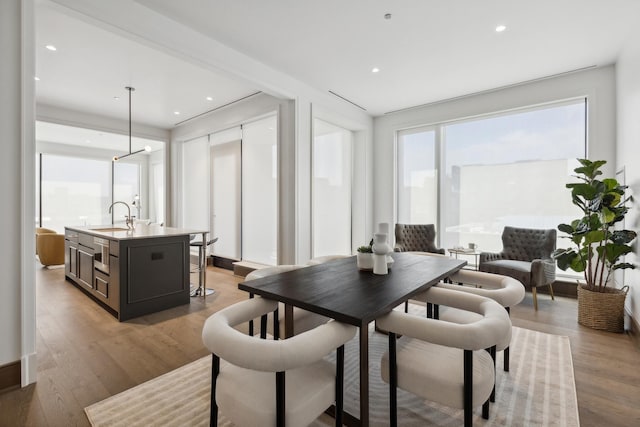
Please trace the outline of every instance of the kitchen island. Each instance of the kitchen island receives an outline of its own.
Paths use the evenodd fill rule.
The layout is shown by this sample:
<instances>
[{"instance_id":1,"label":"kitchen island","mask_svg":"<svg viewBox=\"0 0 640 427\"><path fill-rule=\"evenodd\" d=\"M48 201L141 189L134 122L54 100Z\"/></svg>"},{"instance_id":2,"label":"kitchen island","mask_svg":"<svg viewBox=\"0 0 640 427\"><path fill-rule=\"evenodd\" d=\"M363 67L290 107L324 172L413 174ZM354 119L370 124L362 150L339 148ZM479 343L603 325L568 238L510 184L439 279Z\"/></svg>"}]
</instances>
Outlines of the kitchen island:
<instances>
[{"instance_id":1,"label":"kitchen island","mask_svg":"<svg viewBox=\"0 0 640 427\"><path fill-rule=\"evenodd\" d=\"M99 226L65 227L65 277L121 321L188 303L190 299L189 271L190 267L190 235L201 234L206 242L206 231L138 224L133 230L116 226Z\"/></svg>"}]
</instances>

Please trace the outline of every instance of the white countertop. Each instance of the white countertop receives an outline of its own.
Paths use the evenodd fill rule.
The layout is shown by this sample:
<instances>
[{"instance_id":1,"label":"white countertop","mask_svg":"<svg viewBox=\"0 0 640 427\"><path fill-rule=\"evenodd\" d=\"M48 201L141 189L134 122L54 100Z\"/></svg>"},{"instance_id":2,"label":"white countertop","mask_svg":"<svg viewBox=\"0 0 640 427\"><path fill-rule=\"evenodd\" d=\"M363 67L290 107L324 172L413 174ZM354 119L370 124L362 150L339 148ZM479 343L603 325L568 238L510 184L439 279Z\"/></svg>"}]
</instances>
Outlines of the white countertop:
<instances>
[{"instance_id":1,"label":"white countertop","mask_svg":"<svg viewBox=\"0 0 640 427\"><path fill-rule=\"evenodd\" d=\"M156 225L136 224L135 230L129 230L123 225L67 226L66 229L76 231L111 240L124 240L150 238L168 237L173 236L197 234L201 234L209 231L167 227Z\"/></svg>"}]
</instances>

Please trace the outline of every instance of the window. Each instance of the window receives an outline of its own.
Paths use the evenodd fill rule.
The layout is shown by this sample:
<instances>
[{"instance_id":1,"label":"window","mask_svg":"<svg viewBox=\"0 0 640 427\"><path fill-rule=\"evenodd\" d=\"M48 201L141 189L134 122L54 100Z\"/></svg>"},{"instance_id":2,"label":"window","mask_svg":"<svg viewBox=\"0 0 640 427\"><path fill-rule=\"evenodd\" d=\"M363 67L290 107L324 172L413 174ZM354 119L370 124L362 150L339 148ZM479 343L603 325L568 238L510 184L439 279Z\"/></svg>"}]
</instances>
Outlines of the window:
<instances>
[{"instance_id":1,"label":"window","mask_svg":"<svg viewBox=\"0 0 640 427\"><path fill-rule=\"evenodd\" d=\"M398 160L397 193L398 207L397 222L403 224L437 224L437 198L438 192L435 130L431 128L422 128L408 131L399 132L397 155Z\"/></svg>"},{"instance_id":2,"label":"window","mask_svg":"<svg viewBox=\"0 0 640 427\"><path fill-rule=\"evenodd\" d=\"M113 191L114 193L113 201L124 201L130 206L132 215L141 220L143 213L141 209L141 203L137 200L135 207L132 202L140 195L140 165L136 163L126 163L122 161L114 162L114 179L113 177L114 185ZM113 217L115 223L124 222L122 211L118 211ZM122 205L117 209L123 209Z\"/></svg>"},{"instance_id":3,"label":"window","mask_svg":"<svg viewBox=\"0 0 640 427\"><path fill-rule=\"evenodd\" d=\"M69 157L43 154L41 158L41 170L42 226L63 233L65 226L74 225L85 225L108 224L111 220L108 210L111 198L110 170L111 161Z\"/></svg>"},{"instance_id":4,"label":"window","mask_svg":"<svg viewBox=\"0 0 640 427\"><path fill-rule=\"evenodd\" d=\"M312 202L313 210L313 256L319 256L335 254L351 254L352 219L351 206L352 169L352 132L321 120L314 119L313 162Z\"/></svg>"},{"instance_id":5,"label":"window","mask_svg":"<svg viewBox=\"0 0 640 427\"><path fill-rule=\"evenodd\" d=\"M430 129L398 132L397 153L398 168L397 199L397 222L436 223L440 245L449 248L474 242L483 251L498 251L502 248L501 235L505 225L534 228L552 228L575 217L575 209L570 200L565 184L570 181L577 158L586 156L586 100L582 99L551 105L434 126Z\"/></svg>"}]
</instances>

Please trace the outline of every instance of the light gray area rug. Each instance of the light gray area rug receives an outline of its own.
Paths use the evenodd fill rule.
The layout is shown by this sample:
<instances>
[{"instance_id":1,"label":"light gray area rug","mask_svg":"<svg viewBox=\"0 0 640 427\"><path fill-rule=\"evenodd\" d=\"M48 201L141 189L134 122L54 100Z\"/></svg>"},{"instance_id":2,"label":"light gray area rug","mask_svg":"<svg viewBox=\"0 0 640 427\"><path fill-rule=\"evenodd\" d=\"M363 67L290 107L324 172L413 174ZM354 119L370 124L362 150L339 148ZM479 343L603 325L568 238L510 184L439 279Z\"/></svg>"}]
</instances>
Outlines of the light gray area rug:
<instances>
[{"instance_id":1,"label":"light gray area rug","mask_svg":"<svg viewBox=\"0 0 640 427\"><path fill-rule=\"evenodd\" d=\"M552 335L515 327L513 331L510 373L502 370L502 352L498 353L496 403L491 404L489 421L481 418L481 408L474 408L474 426L557 426L568 427L579 426L574 374L568 337ZM85 412L93 426L208 426L209 419L210 371L212 359L208 356L85 408ZM398 389L399 426L459 426L463 424L462 411L423 401L409 393ZM370 400L371 424L375 426L388 426L388 385L381 380L379 371L380 359L389 344L386 336L370 330ZM345 370L345 409L354 415L359 413L358 388L358 343L356 338L346 345ZM315 427L332 425L331 419L324 415L314 423ZM221 413L220 426L232 426Z\"/></svg>"}]
</instances>

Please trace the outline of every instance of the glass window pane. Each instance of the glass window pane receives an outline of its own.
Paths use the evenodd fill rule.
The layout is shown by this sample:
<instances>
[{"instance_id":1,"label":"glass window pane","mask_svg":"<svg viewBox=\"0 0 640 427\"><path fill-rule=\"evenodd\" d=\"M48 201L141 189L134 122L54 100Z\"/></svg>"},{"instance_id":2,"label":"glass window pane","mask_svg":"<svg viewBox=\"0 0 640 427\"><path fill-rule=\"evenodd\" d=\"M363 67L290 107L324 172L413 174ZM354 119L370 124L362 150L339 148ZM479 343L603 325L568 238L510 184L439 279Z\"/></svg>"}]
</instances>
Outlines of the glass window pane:
<instances>
[{"instance_id":1,"label":"glass window pane","mask_svg":"<svg viewBox=\"0 0 640 427\"><path fill-rule=\"evenodd\" d=\"M111 167L111 161L69 157L42 154L42 197L43 227L50 228L63 234L65 226L76 225L95 225L110 224L111 218L108 213L111 197L110 185Z\"/></svg>"},{"instance_id":2,"label":"glass window pane","mask_svg":"<svg viewBox=\"0 0 640 427\"><path fill-rule=\"evenodd\" d=\"M277 170L277 117L275 115L243 125L242 154L242 259L270 265L277 265L277 217L278 211Z\"/></svg>"},{"instance_id":3,"label":"glass window pane","mask_svg":"<svg viewBox=\"0 0 640 427\"><path fill-rule=\"evenodd\" d=\"M152 166L152 182L150 196L152 199L151 207L149 216L151 221L158 224L164 224L165 220L164 215L165 209L164 166L162 163L154 163Z\"/></svg>"},{"instance_id":4,"label":"glass window pane","mask_svg":"<svg viewBox=\"0 0 640 427\"><path fill-rule=\"evenodd\" d=\"M133 204L135 197L140 195L140 165L136 163L127 163L122 161L114 162L114 201L122 201L126 203L130 206L132 215L140 219L141 212ZM114 217L114 223L125 223L126 209L121 205L117 205L112 208L116 210ZM137 206L141 206L137 200L136 202Z\"/></svg>"},{"instance_id":5,"label":"glass window pane","mask_svg":"<svg viewBox=\"0 0 640 427\"><path fill-rule=\"evenodd\" d=\"M397 222L405 224L437 224L437 176L435 130L431 129L405 131L399 133L397 152L398 157L397 196Z\"/></svg>"},{"instance_id":6,"label":"glass window pane","mask_svg":"<svg viewBox=\"0 0 640 427\"><path fill-rule=\"evenodd\" d=\"M576 158L585 156L585 102L578 102L452 124L443 127L445 168L443 187L443 220L445 232L440 235L446 248L475 242L483 251L498 251L502 248L501 235L505 225L529 228L554 228L575 216L575 208L572 204L565 184L570 181Z\"/></svg>"},{"instance_id":7,"label":"glass window pane","mask_svg":"<svg viewBox=\"0 0 640 427\"><path fill-rule=\"evenodd\" d=\"M352 133L347 130L314 118L313 165L312 201L313 207L313 256L319 256L337 254L351 255L351 187L352 165Z\"/></svg>"}]
</instances>

